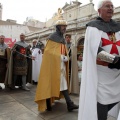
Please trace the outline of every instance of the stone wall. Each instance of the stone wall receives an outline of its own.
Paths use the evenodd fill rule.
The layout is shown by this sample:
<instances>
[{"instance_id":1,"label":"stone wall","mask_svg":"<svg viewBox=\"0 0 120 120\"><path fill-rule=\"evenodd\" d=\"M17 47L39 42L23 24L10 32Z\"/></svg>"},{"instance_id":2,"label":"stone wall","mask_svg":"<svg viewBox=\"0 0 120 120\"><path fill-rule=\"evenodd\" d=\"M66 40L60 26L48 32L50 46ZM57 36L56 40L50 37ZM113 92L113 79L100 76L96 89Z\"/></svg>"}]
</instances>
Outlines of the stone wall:
<instances>
[{"instance_id":1,"label":"stone wall","mask_svg":"<svg viewBox=\"0 0 120 120\"><path fill-rule=\"evenodd\" d=\"M5 35L6 38L12 38L18 40L19 40L19 37L21 33L25 33L24 34L31 32L30 31L27 26L19 25L0 25L0 35L3 34L1 35Z\"/></svg>"}]
</instances>

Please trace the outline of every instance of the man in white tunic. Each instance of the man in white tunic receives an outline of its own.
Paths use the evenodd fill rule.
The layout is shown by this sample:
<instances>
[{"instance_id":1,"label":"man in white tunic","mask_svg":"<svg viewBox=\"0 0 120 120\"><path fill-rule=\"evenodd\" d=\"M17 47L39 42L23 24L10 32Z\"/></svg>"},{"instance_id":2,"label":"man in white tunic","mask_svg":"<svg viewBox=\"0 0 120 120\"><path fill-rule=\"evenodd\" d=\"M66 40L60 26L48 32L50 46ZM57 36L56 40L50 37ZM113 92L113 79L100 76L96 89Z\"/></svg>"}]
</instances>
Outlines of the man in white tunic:
<instances>
[{"instance_id":1,"label":"man in white tunic","mask_svg":"<svg viewBox=\"0 0 120 120\"><path fill-rule=\"evenodd\" d=\"M38 78L41 66L42 58L42 54L43 56L41 49L41 44L40 46L39 41L36 45L36 46L33 51L32 54L33 57L35 57L35 60L32 61L32 79L34 84L37 84L38 80Z\"/></svg>"},{"instance_id":2,"label":"man in white tunic","mask_svg":"<svg viewBox=\"0 0 120 120\"><path fill-rule=\"evenodd\" d=\"M120 101L120 49L120 23L118 23L111 19L113 15L114 9L113 3L109 0L102 0L99 2L98 9L99 17L95 20L87 24L87 28L85 36L84 52L83 57L82 75L80 97L80 102L79 115L78 119L81 120L107 120L107 116L109 111Z\"/></svg>"}]
</instances>

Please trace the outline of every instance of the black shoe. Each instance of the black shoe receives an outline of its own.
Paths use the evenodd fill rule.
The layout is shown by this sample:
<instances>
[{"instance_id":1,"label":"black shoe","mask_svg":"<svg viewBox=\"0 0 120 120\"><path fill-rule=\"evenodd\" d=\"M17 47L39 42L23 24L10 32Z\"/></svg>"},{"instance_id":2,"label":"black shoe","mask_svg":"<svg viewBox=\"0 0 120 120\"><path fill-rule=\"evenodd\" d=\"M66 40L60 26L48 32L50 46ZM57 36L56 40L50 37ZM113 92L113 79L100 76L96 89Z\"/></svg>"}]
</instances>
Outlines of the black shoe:
<instances>
[{"instance_id":1,"label":"black shoe","mask_svg":"<svg viewBox=\"0 0 120 120\"><path fill-rule=\"evenodd\" d=\"M73 111L74 109L78 109L79 107L79 105L75 105L72 101L68 102L67 103L67 108L69 112Z\"/></svg>"},{"instance_id":2,"label":"black shoe","mask_svg":"<svg viewBox=\"0 0 120 120\"><path fill-rule=\"evenodd\" d=\"M15 90L15 86L10 86L10 88L9 86L10 90Z\"/></svg>"},{"instance_id":3,"label":"black shoe","mask_svg":"<svg viewBox=\"0 0 120 120\"><path fill-rule=\"evenodd\" d=\"M1 89L2 89L1 85L0 88Z\"/></svg>"},{"instance_id":4,"label":"black shoe","mask_svg":"<svg viewBox=\"0 0 120 120\"><path fill-rule=\"evenodd\" d=\"M33 81L33 85L37 85L37 82Z\"/></svg>"},{"instance_id":5,"label":"black shoe","mask_svg":"<svg viewBox=\"0 0 120 120\"><path fill-rule=\"evenodd\" d=\"M50 99L51 98L47 99L46 100L47 109L45 110L49 111L52 111L51 103Z\"/></svg>"},{"instance_id":6,"label":"black shoe","mask_svg":"<svg viewBox=\"0 0 120 120\"><path fill-rule=\"evenodd\" d=\"M52 111L52 107L47 108L49 107L47 107L46 111Z\"/></svg>"},{"instance_id":7,"label":"black shoe","mask_svg":"<svg viewBox=\"0 0 120 120\"><path fill-rule=\"evenodd\" d=\"M37 85L39 83L35 82L34 81L34 85Z\"/></svg>"}]
</instances>

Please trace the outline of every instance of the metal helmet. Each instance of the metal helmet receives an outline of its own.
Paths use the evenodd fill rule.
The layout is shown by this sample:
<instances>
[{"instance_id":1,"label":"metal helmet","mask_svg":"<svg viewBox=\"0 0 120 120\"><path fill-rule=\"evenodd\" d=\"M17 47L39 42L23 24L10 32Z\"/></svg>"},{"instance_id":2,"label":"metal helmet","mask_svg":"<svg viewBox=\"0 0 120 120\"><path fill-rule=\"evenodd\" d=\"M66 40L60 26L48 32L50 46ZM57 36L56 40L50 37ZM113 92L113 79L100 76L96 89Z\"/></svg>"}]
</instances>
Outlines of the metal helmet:
<instances>
[{"instance_id":1,"label":"metal helmet","mask_svg":"<svg viewBox=\"0 0 120 120\"><path fill-rule=\"evenodd\" d=\"M58 18L55 24L56 26L59 25L67 25L67 21L63 18L62 13L62 9L59 8L58 11Z\"/></svg>"}]
</instances>

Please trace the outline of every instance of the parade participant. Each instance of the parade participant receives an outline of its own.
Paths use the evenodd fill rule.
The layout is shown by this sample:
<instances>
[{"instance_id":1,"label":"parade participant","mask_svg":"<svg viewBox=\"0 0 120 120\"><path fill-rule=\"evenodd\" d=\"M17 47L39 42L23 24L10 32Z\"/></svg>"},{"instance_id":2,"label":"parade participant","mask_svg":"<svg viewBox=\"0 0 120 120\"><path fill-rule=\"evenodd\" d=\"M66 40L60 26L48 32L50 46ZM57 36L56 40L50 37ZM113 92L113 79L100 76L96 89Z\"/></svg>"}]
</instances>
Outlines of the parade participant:
<instances>
[{"instance_id":1,"label":"parade participant","mask_svg":"<svg viewBox=\"0 0 120 120\"><path fill-rule=\"evenodd\" d=\"M37 40L35 39L31 42L33 43L32 48L32 52L36 46L37 42Z\"/></svg>"},{"instance_id":2,"label":"parade participant","mask_svg":"<svg viewBox=\"0 0 120 120\"><path fill-rule=\"evenodd\" d=\"M77 61L77 47L74 45L73 44L71 41L71 34L66 34L65 37L66 45L68 50L69 60L69 74L70 86L69 84L70 88L70 92L75 94L79 94L79 85L78 76Z\"/></svg>"},{"instance_id":3,"label":"parade participant","mask_svg":"<svg viewBox=\"0 0 120 120\"><path fill-rule=\"evenodd\" d=\"M32 50L32 47L30 43L29 46L30 50Z\"/></svg>"},{"instance_id":4,"label":"parade participant","mask_svg":"<svg viewBox=\"0 0 120 120\"><path fill-rule=\"evenodd\" d=\"M66 34L65 37L66 45L69 53L68 54L70 59L69 60L69 81L71 77L71 44L72 46L71 39L71 35L70 34Z\"/></svg>"},{"instance_id":5,"label":"parade participant","mask_svg":"<svg viewBox=\"0 0 120 120\"><path fill-rule=\"evenodd\" d=\"M85 37L84 51L83 56L82 76L81 85L80 100L79 104L80 106L79 111L79 115L78 120L107 120L108 112L112 109L114 113L114 107L120 100L120 56L120 45L119 47L120 39L120 23L115 22L112 18L114 10L114 8L113 4L111 0L100 0L99 4L98 5L98 11L99 17L95 20L88 23L87 26Z\"/></svg>"},{"instance_id":6,"label":"parade participant","mask_svg":"<svg viewBox=\"0 0 120 120\"><path fill-rule=\"evenodd\" d=\"M59 9L58 12L59 19L57 20L56 25L56 31L52 34L50 35L48 40L44 51L42 63L40 72L39 77L38 84L36 92L35 101L38 105L38 110L41 111L45 111L47 108L48 112L52 110L51 106L55 99L58 99L62 97L61 95L63 95L65 98L67 105L68 112L69 111L71 111L75 109L78 109L78 105L75 105L69 96L68 86L69 82L68 71L68 59L67 50L65 44L65 40L63 35L66 31L67 24L65 20L63 18L61 14L61 9Z\"/></svg>"},{"instance_id":7,"label":"parade participant","mask_svg":"<svg viewBox=\"0 0 120 120\"><path fill-rule=\"evenodd\" d=\"M37 84L38 80L38 78L41 66L42 58L42 54L43 56L42 52L41 48L42 50L42 44L39 43L41 42L37 42L36 47L35 46L33 53L32 51L32 56L36 57L34 58L36 59L32 61L32 76L33 84Z\"/></svg>"},{"instance_id":8,"label":"parade participant","mask_svg":"<svg viewBox=\"0 0 120 120\"><path fill-rule=\"evenodd\" d=\"M22 89L26 90L30 90L26 87L26 83L28 82L31 83L32 75L31 77L32 73L32 65L31 54L30 49L28 45L25 41L25 36L22 32L22 34L20 34L20 41L16 42L12 49L12 50L9 63L8 68L8 73L7 73L5 85L11 87L13 90L16 85L21 86L22 86Z\"/></svg>"},{"instance_id":9,"label":"parade participant","mask_svg":"<svg viewBox=\"0 0 120 120\"><path fill-rule=\"evenodd\" d=\"M6 72L7 68L7 66L9 59L10 53L10 49L9 49L7 44L4 43L5 37L6 36L2 35L0 37L0 83L4 83L5 79ZM0 88L1 89L2 89L1 85Z\"/></svg>"},{"instance_id":10,"label":"parade participant","mask_svg":"<svg viewBox=\"0 0 120 120\"><path fill-rule=\"evenodd\" d=\"M78 54L77 57L78 70L78 72L79 84L81 81L82 69L82 54Z\"/></svg>"}]
</instances>

